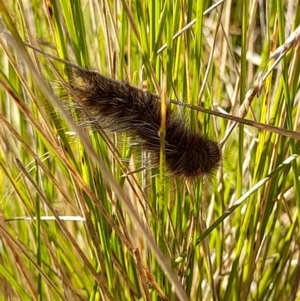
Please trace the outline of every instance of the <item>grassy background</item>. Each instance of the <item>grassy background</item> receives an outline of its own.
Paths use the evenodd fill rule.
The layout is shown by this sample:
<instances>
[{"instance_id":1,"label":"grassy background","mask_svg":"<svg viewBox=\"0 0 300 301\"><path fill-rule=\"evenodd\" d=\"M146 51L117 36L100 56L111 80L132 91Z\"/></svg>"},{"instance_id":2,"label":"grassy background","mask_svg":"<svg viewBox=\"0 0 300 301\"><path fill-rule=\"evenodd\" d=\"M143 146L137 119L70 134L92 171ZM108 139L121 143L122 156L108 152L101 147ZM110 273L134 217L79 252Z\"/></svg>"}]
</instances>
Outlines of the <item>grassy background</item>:
<instances>
[{"instance_id":1,"label":"grassy background","mask_svg":"<svg viewBox=\"0 0 300 301\"><path fill-rule=\"evenodd\" d=\"M0 65L0 300L299 300L300 261L299 242L300 200L299 169L300 141L244 125L236 126L226 141L222 166L213 177L192 182L169 178L162 170L147 169L136 173L130 173L143 166L145 154L133 152L125 134L121 137L80 128L76 114L70 115L60 101L65 93L61 84L65 65L27 47L24 43L81 66L94 68L107 75L140 87L145 80L149 90L160 95L164 88L169 98L237 116L249 89L253 87L256 73L268 70L273 62L269 57L300 24L300 4L298 0L234 1L136 1L70 1L58 0L0 1ZM299 46L294 39L291 49L263 82L260 96L252 98L251 107L243 117L298 132L300 127L299 84ZM185 108L186 117L192 128L199 128L203 133L221 142L233 122Z\"/></svg>"}]
</instances>

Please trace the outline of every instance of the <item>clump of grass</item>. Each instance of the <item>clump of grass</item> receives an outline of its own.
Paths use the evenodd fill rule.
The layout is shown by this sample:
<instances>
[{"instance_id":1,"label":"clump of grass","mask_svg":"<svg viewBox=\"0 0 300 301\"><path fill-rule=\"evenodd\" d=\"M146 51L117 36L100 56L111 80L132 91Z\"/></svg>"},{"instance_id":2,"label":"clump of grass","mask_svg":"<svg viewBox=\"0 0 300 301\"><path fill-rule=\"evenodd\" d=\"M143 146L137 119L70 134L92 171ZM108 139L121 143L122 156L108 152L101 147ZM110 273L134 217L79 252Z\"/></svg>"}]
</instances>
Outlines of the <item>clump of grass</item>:
<instances>
[{"instance_id":1,"label":"clump of grass","mask_svg":"<svg viewBox=\"0 0 300 301\"><path fill-rule=\"evenodd\" d=\"M5 300L299 300L298 292L300 264L298 234L300 199L299 176L299 71L299 2L295 1L212 1L106 1L82 3L78 1L37 1L9 3L0 0L0 42L1 46L0 91L0 211L0 297ZM43 52L83 67L93 68L107 76L141 87L144 80L149 91L184 103L184 113L191 127L221 142L224 150L222 166L213 178L186 182L175 178L168 182L163 166L158 170L142 169L145 155L133 149L126 136L115 136L102 131L91 131L78 125L76 112L67 112L60 98L65 92L63 86L55 87L55 81L64 82L64 64L51 58ZM252 126L234 124L225 114L251 120ZM212 114L198 112L201 108L212 110ZM224 117L215 117L216 111ZM174 104L174 110L182 110Z\"/></svg>"}]
</instances>

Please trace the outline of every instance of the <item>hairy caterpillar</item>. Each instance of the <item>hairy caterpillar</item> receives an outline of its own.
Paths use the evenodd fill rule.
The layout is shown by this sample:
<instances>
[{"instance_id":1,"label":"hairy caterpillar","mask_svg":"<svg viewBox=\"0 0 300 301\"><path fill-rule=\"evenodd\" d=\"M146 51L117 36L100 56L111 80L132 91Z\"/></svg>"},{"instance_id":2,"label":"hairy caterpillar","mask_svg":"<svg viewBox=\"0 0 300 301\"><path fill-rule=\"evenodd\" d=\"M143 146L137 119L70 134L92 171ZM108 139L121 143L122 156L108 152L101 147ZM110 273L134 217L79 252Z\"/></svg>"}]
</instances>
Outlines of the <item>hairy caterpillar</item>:
<instances>
[{"instance_id":1,"label":"hairy caterpillar","mask_svg":"<svg viewBox=\"0 0 300 301\"><path fill-rule=\"evenodd\" d=\"M81 109L88 113L87 122L93 126L97 124L103 128L111 131L120 132L126 132L137 139L142 149L151 153L156 163L159 159L160 144L159 131L161 124L161 103L159 97L146 91L134 87L125 82L117 81L106 77L95 71L73 66L67 68L70 78L70 82L67 87L69 93L75 100ZM202 136L198 133L192 132L181 115L174 112L169 104L167 107L166 116L165 159L167 168L171 175L193 178L203 175L209 175L219 166L221 159L221 152L218 143Z\"/></svg>"}]
</instances>

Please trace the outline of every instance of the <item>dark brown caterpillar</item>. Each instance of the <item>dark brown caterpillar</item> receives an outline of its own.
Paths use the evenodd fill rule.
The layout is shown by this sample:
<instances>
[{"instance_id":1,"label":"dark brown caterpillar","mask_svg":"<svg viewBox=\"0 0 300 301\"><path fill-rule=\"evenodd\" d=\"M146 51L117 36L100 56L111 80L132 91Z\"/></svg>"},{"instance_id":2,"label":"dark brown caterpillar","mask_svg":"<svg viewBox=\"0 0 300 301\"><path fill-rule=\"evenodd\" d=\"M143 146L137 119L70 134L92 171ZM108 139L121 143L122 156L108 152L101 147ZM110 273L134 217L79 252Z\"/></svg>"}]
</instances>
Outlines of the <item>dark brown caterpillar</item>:
<instances>
[{"instance_id":1,"label":"dark brown caterpillar","mask_svg":"<svg viewBox=\"0 0 300 301\"><path fill-rule=\"evenodd\" d=\"M159 158L160 144L159 131L161 123L161 103L159 98L155 95L140 89L131 86L127 83L114 80L101 75L97 72L81 68L72 67L68 67L68 71L70 78L69 93L83 110L88 113L87 121L92 125L98 124L107 130L119 132L127 132L137 139L143 150L153 153L154 162L158 162ZM168 104L166 115L166 124L165 155L167 168L171 175L181 176L191 178L203 175L209 175L220 165L221 153L218 143L211 140L191 131L181 116L173 111Z\"/></svg>"}]
</instances>

